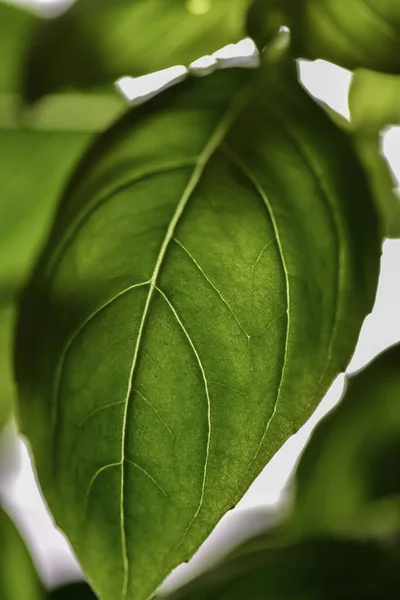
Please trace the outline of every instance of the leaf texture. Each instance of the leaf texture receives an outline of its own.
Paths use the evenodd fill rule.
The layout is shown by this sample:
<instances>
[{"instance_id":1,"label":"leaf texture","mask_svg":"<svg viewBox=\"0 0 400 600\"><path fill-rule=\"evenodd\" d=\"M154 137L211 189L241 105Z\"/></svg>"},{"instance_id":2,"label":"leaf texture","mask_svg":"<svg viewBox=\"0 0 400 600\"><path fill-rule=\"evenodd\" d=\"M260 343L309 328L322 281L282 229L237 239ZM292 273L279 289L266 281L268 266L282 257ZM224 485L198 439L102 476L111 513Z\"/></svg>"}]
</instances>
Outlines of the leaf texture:
<instances>
[{"instance_id":1,"label":"leaf texture","mask_svg":"<svg viewBox=\"0 0 400 600\"><path fill-rule=\"evenodd\" d=\"M83 160L61 202L52 233L22 302L18 331L16 363L22 428L31 442L43 491L59 525L65 530L96 592L105 600L148 598L171 569L191 556L225 512L235 505L258 473L288 437L308 418L336 374L344 369L352 353L363 317L371 310L377 280L380 246L373 206L365 179L347 139L299 87L291 64L286 68L266 67L255 73L237 70L225 71L200 81L193 78L129 113L103 136Z\"/></svg>"}]
</instances>

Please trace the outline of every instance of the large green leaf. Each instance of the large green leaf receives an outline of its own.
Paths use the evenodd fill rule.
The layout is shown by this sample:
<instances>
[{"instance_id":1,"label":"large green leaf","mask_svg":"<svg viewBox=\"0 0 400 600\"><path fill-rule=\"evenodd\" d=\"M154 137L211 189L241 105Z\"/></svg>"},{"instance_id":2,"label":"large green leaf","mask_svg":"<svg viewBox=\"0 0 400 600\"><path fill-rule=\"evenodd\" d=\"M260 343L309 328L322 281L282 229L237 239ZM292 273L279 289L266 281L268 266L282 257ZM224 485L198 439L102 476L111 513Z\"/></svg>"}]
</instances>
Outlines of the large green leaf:
<instances>
[{"instance_id":1,"label":"large green leaf","mask_svg":"<svg viewBox=\"0 0 400 600\"><path fill-rule=\"evenodd\" d=\"M400 479L398 471L400 456L400 409L399 405L400 391L400 345L385 352L368 366L365 370L349 379L346 392L341 402L318 426L305 450L297 471L296 480L297 494L294 524L296 531L309 534L326 533L353 535L358 534L398 532L400 527Z\"/></svg>"},{"instance_id":2,"label":"large green leaf","mask_svg":"<svg viewBox=\"0 0 400 600\"><path fill-rule=\"evenodd\" d=\"M186 65L205 54L210 54L226 44L239 41L243 37L245 12L249 0L232 0L227 8L225 0L102 0L79 0L68 12L52 22L45 24L38 32L28 56L25 90L25 97L32 102L44 95L64 87L84 88L112 83L124 75L139 75L180 64Z\"/></svg>"},{"instance_id":3,"label":"large green leaf","mask_svg":"<svg viewBox=\"0 0 400 600\"><path fill-rule=\"evenodd\" d=\"M263 547L261 537L258 541L259 549L238 556L227 560L170 596L167 600L242 600L247 597L253 600L379 600L396 596L400 582L398 574L399 550L386 549L369 544L328 540L322 540L272 548Z\"/></svg>"},{"instance_id":4,"label":"large green leaf","mask_svg":"<svg viewBox=\"0 0 400 600\"><path fill-rule=\"evenodd\" d=\"M258 42L261 48L275 28L276 24L288 26L291 30L293 50L296 56L311 59L324 59L350 69L361 67L392 73L400 73L400 3L396 0L352 0L348 2L341 0L255 0L249 14L248 25L249 34Z\"/></svg>"},{"instance_id":5,"label":"large green leaf","mask_svg":"<svg viewBox=\"0 0 400 600\"><path fill-rule=\"evenodd\" d=\"M293 64L276 70L270 66L254 72L239 70L224 71L202 80L191 79L133 111L101 138L83 162L62 201L48 244L22 302L17 341L17 368L22 429L31 442L42 487L58 524L65 530L95 590L105 600L147 598L173 567L190 557L224 513L234 505L282 443L306 421L336 374L344 369L352 353L363 318L371 308L377 282L380 246L372 200L348 139L298 85Z\"/></svg>"},{"instance_id":6,"label":"large green leaf","mask_svg":"<svg viewBox=\"0 0 400 600\"><path fill-rule=\"evenodd\" d=\"M0 596L1 600L44 600L45 596L43 587L39 579L26 546L19 533L8 515L0 507Z\"/></svg>"}]
</instances>

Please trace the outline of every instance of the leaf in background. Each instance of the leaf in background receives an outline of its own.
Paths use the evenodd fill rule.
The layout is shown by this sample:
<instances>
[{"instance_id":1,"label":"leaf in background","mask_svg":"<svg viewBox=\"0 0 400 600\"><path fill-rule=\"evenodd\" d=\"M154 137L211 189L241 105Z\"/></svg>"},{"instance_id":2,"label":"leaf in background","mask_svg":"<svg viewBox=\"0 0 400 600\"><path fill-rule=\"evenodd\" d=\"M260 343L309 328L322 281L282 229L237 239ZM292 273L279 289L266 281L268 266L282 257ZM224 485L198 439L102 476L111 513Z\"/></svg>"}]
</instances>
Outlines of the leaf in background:
<instances>
[{"instance_id":1,"label":"leaf in background","mask_svg":"<svg viewBox=\"0 0 400 600\"><path fill-rule=\"evenodd\" d=\"M0 596L1 600L44 600L45 593L25 544L15 526L8 515L0 507Z\"/></svg>"},{"instance_id":2,"label":"leaf in background","mask_svg":"<svg viewBox=\"0 0 400 600\"><path fill-rule=\"evenodd\" d=\"M23 57L27 43L35 27L40 20L34 15L7 4L0 3L0 56L2 57L0 61L0 94L7 93L14 93L18 91L21 83L21 69Z\"/></svg>"},{"instance_id":3,"label":"leaf in background","mask_svg":"<svg viewBox=\"0 0 400 600\"><path fill-rule=\"evenodd\" d=\"M25 98L30 102L34 102L42 96L61 89L76 88L81 89L113 83L118 78L128 75L141 75L179 64L187 65L205 54L211 54L226 44L239 41L244 35L245 13L249 0L231 0L228 7L225 0L101 0L80 0L66 13L54 21L46 23L38 32L28 54L25 88Z\"/></svg>"},{"instance_id":4,"label":"leaf in background","mask_svg":"<svg viewBox=\"0 0 400 600\"><path fill-rule=\"evenodd\" d=\"M13 397L11 361L15 297L24 283L52 219L56 201L72 168L97 130L109 123L121 110L122 101L116 97L66 97L51 98L26 115L26 127L22 126L15 115L15 101L8 108L4 105L0 115L0 187L1 191L0 216L0 429L10 414Z\"/></svg>"},{"instance_id":5,"label":"leaf in background","mask_svg":"<svg viewBox=\"0 0 400 600\"><path fill-rule=\"evenodd\" d=\"M96 600L96 597L89 585L84 582L76 582L54 590L48 594L48 600Z\"/></svg>"},{"instance_id":6,"label":"leaf in background","mask_svg":"<svg viewBox=\"0 0 400 600\"><path fill-rule=\"evenodd\" d=\"M352 123L354 129L368 133L375 133L383 129L389 125L400 125L400 76L389 75L384 73L379 73L363 69L355 71L349 93L349 105Z\"/></svg>"},{"instance_id":7,"label":"leaf in background","mask_svg":"<svg viewBox=\"0 0 400 600\"><path fill-rule=\"evenodd\" d=\"M398 191L396 189L396 179L390 168L389 164L382 151L380 134L360 131L353 131L353 139L355 148L359 156L365 167L368 176L378 212L380 216L384 235L389 238L396 238L400 237L400 199Z\"/></svg>"},{"instance_id":8,"label":"leaf in background","mask_svg":"<svg viewBox=\"0 0 400 600\"><path fill-rule=\"evenodd\" d=\"M363 161L370 177L379 212L381 213L386 237L400 237L400 198L396 186L397 182L383 153L381 136L382 132L387 126L400 124L400 77L361 69L355 72L350 88L349 97L349 105L351 116L351 127L353 131L356 149Z\"/></svg>"},{"instance_id":9,"label":"leaf in background","mask_svg":"<svg viewBox=\"0 0 400 600\"><path fill-rule=\"evenodd\" d=\"M346 392L340 404L328 414L317 427L300 461L296 476L296 507L294 517L294 527L298 532L310 535L325 533L347 535L377 533L398 533L400 529L400 479L398 468L400 457L400 369L400 345L390 349L376 359L363 371L349 378Z\"/></svg>"},{"instance_id":10,"label":"leaf in background","mask_svg":"<svg viewBox=\"0 0 400 600\"><path fill-rule=\"evenodd\" d=\"M280 23L289 27L291 31L293 51L296 57L311 59L324 59L349 69L361 67L392 73L400 73L400 3L396 0L352 0L348 3L341 0L255 0L251 12L251 19L248 23L248 33L262 46L264 42L263 25L265 34L273 27L278 13Z\"/></svg>"},{"instance_id":11,"label":"leaf in background","mask_svg":"<svg viewBox=\"0 0 400 600\"><path fill-rule=\"evenodd\" d=\"M67 535L96 592L105 600L132 597L146 599L171 569L192 555L226 511L233 507L274 453L308 418L337 374L345 368L353 351L363 318L371 310L377 283L380 247L375 214L364 177L347 138L297 84L294 65L287 67L223 71L202 80L190 79L130 113L108 131L84 160L64 196L49 242L25 295L19 323L17 361L22 427L31 442L41 485L54 516Z\"/></svg>"},{"instance_id":12,"label":"leaf in background","mask_svg":"<svg viewBox=\"0 0 400 600\"><path fill-rule=\"evenodd\" d=\"M167 600L242 600L247 597L253 600L308 600L312 599L325 600L377 600L396 596L400 582L398 574L398 551L382 548L371 544L328 540L311 541L289 546L270 548L263 548L260 538L260 548L233 559L228 559L169 596Z\"/></svg>"}]
</instances>

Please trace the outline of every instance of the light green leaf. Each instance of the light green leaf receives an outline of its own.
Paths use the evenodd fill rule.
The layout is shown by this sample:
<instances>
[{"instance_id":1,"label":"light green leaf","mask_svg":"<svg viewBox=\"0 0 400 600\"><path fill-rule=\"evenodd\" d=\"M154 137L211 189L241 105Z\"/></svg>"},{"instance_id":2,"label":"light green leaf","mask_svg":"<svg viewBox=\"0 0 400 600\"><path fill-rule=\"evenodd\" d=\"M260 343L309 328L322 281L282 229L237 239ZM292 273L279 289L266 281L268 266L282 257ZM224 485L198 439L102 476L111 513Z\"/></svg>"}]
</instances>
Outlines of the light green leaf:
<instances>
[{"instance_id":1,"label":"light green leaf","mask_svg":"<svg viewBox=\"0 0 400 600\"><path fill-rule=\"evenodd\" d=\"M96 592L105 600L147 598L173 567L191 556L226 511L234 506L260 471L287 438L301 426L315 408L335 375L344 369L352 354L363 318L371 310L377 282L380 246L372 200L348 139L300 88L292 63L290 69L266 67L255 72L228 70L202 80L190 79L130 113L103 136L82 163L62 201L49 242L24 297L18 329L17 364L22 429L31 442L41 485L55 518L67 534Z\"/></svg>"},{"instance_id":2,"label":"light green leaf","mask_svg":"<svg viewBox=\"0 0 400 600\"><path fill-rule=\"evenodd\" d=\"M248 597L252 600L337 600L377 600L396 596L399 584L398 569L398 550L386 549L370 544L329 540L320 540L273 548L263 547L259 538L259 549L244 554L232 559L228 559L168 597L168 600L241 600Z\"/></svg>"},{"instance_id":3,"label":"light green leaf","mask_svg":"<svg viewBox=\"0 0 400 600\"><path fill-rule=\"evenodd\" d=\"M228 8L225 0L122 0L115 0L99 4L98 0L80 0L64 15L44 25L38 33L29 53L25 86L25 97L32 103L42 96L61 89L72 88L82 89L111 83L125 75L141 75L179 64L187 65L205 54L211 54L226 44L239 41L244 35L245 13L249 0L231 0Z\"/></svg>"},{"instance_id":4,"label":"light green leaf","mask_svg":"<svg viewBox=\"0 0 400 600\"><path fill-rule=\"evenodd\" d=\"M372 362L365 370L349 379L344 397L338 406L316 428L299 464L296 477L297 493L294 527L300 533L313 534L328 533L336 535L362 535L398 532L400 527L400 480L398 469L400 454L400 409L398 400L400 396L400 345L385 352Z\"/></svg>"},{"instance_id":5,"label":"light green leaf","mask_svg":"<svg viewBox=\"0 0 400 600\"><path fill-rule=\"evenodd\" d=\"M0 507L0 596L1 600L44 600L45 596L43 587L39 579L26 546L15 526L8 515Z\"/></svg>"},{"instance_id":6,"label":"light green leaf","mask_svg":"<svg viewBox=\"0 0 400 600\"><path fill-rule=\"evenodd\" d=\"M391 73L400 73L400 3L396 0L352 0L348 2L340 0L254 0L248 32L262 46L269 31L273 29L278 15L280 24L288 26L291 31L294 56L310 59L324 59L349 69L361 67Z\"/></svg>"},{"instance_id":7,"label":"light green leaf","mask_svg":"<svg viewBox=\"0 0 400 600\"><path fill-rule=\"evenodd\" d=\"M351 115L352 125L355 130L371 133L375 133L383 129L389 125L400 125L400 76L389 75L384 73L379 73L363 69L355 71L350 88L349 97L349 106Z\"/></svg>"}]
</instances>

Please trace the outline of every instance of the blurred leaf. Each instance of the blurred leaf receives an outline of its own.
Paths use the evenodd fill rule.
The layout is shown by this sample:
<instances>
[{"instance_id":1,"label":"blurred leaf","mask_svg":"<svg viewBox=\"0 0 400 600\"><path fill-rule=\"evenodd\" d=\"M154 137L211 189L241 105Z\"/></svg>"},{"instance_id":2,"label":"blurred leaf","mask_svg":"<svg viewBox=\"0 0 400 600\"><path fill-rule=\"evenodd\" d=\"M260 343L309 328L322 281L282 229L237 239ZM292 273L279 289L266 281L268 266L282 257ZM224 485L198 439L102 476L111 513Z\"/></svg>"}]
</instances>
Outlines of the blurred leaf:
<instances>
[{"instance_id":1,"label":"blurred leaf","mask_svg":"<svg viewBox=\"0 0 400 600\"><path fill-rule=\"evenodd\" d=\"M400 531L400 477L398 467L400 460L400 346L396 346L383 353L362 372L349 378L346 392L340 404L328 414L316 428L298 466L296 477L297 491L294 527L297 532L309 534L330 533L336 535L352 535L385 534Z\"/></svg>"},{"instance_id":2,"label":"blurred leaf","mask_svg":"<svg viewBox=\"0 0 400 600\"><path fill-rule=\"evenodd\" d=\"M0 430L11 414L14 390L11 364L12 342L14 319L14 301L27 276L52 219L57 200L72 169L96 131L109 124L121 110L123 103L117 96L66 96L49 98L36 106L34 110L25 112L23 122L15 113L15 96L0 96L0 186L1 191L0 216Z\"/></svg>"},{"instance_id":3,"label":"blurred leaf","mask_svg":"<svg viewBox=\"0 0 400 600\"><path fill-rule=\"evenodd\" d=\"M8 4L0 3L0 93L14 93L19 90L21 83L21 68L26 47L32 34L34 28L40 20L32 14L24 11Z\"/></svg>"},{"instance_id":4,"label":"blurred leaf","mask_svg":"<svg viewBox=\"0 0 400 600\"><path fill-rule=\"evenodd\" d=\"M396 187L397 182L395 177L390 168L390 166L382 151L380 133L375 133L365 132L361 130L353 132L353 137L355 148L365 167L376 203L377 209L381 218L383 235L388 238L396 238L400 237L400 197Z\"/></svg>"},{"instance_id":5,"label":"blurred leaf","mask_svg":"<svg viewBox=\"0 0 400 600\"><path fill-rule=\"evenodd\" d=\"M0 508L0 596L1 600L44 600L45 594L43 587L39 579L26 546L15 526L8 515Z\"/></svg>"},{"instance_id":6,"label":"blurred leaf","mask_svg":"<svg viewBox=\"0 0 400 600\"><path fill-rule=\"evenodd\" d=\"M245 10L249 0L231 0L228 7L225 0L79 0L69 11L54 21L43 25L30 49L28 57L25 87L25 98L30 102L55 91L73 88L81 89L108 84L125 75L141 75L179 64L187 65L205 54L210 54L226 44L240 40L244 35Z\"/></svg>"},{"instance_id":7,"label":"blurred leaf","mask_svg":"<svg viewBox=\"0 0 400 600\"><path fill-rule=\"evenodd\" d=\"M295 56L310 59L324 59L349 69L361 67L391 73L400 73L400 3L396 0L352 0L348 2L341 0L255 0L251 9L251 19L248 23L248 32L262 47L270 31L274 29L277 22L290 28L292 36L292 45Z\"/></svg>"},{"instance_id":8,"label":"blurred leaf","mask_svg":"<svg viewBox=\"0 0 400 600\"><path fill-rule=\"evenodd\" d=\"M138 600L148 597L170 570L192 555L226 511L233 507L269 459L311 413L336 375L344 369L353 351L363 318L372 308L377 283L381 242L365 178L348 139L298 85L293 61L287 66L266 66L255 71L227 70L201 80L192 78L126 115L99 140L82 162L64 196L48 243L24 297L19 324L17 364L22 428L31 442L41 485L56 520L65 531L95 590L106 600L128 594Z\"/></svg>"},{"instance_id":9,"label":"blurred leaf","mask_svg":"<svg viewBox=\"0 0 400 600\"><path fill-rule=\"evenodd\" d=\"M355 71L350 89L349 96L349 105L351 116L352 125L355 130L370 133L375 133L383 129L389 125L400 125L400 76L389 75L384 73L379 73L363 69Z\"/></svg>"},{"instance_id":10,"label":"blurred leaf","mask_svg":"<svg viewBox=\"0 0 400 600\"><path fill-rule=\"evenodd\" d=\"M371 544L326 540L312 541L289 546L270 548L263 548L260 538L260 549L240 555L239 547L236 558L226 560L216 567L169 596L167 600L242 600L246 598L253 600L378 600L397 597L400 581L398 570L399 551L381 548Z\"/></svg>"},{"instance_id":11,"label":"blurred leaf","mask_svg":"<svg viewBox=\"0 0 400 600\"><path fill-rule=\"evenodd\" d=\"M11 417L14 394L14 389L12 377L12 355L11 350L14 319L15 315L14 306L11 302L9 303L1 303L0 306L0 434L2 429Z\"/></svg>"},{"instance_id":12,"label":"blurred leaf","mask_svg":"<svg viewBox=\"0 0 400 600\"><path fill-rule=\"evenodd\" d=\"M260 50L262 50L277 34L280 28L286 24L286 15L283 6L282 0L259 0L253 2L248 10L246 27L248 31Z\"/></svg>"},{"instance_id":13,"label":"blurred leaf","mask_svg":"<svg viewBox=\"0 0 400 600\"><path fill-rule=\"evenodd\" d=\"M97 597L95 595L88 584L84 582L76 582L57 589L48 594L48 600L96 600Z\"/></svg>"}]
</instances>

